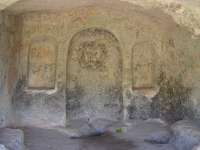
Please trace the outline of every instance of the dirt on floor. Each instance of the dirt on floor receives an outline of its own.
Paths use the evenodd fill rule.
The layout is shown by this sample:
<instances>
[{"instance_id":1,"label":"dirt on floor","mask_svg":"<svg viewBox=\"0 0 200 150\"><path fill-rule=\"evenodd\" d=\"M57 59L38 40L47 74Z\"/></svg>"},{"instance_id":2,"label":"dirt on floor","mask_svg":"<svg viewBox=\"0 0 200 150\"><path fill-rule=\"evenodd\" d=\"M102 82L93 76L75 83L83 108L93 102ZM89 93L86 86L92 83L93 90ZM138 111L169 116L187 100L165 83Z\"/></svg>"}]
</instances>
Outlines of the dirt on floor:
<instances>
[{"instance_id":1,"label":"dirt on floor","mask_svg":"<svg viewBox=\"0 0 200 150\"><path fill-rule=\"evenodd\" d=\"M103 135L77 139L71 139L65 134L53 129L28 128L24 128L25 140L25 144L28 150L175 150L175 148L170 144L160 144L150 143L140 140L138 140L138 136L142 136L136 134L138 133L133 130L134 131L123 134L123 133L112 134L114 133L107 133Z\"/></svg>"},{"instance_id":2,"label":"dirt on floor","mask_svg":"<svg viewBox=\"0 0 200 150\"><path fill-rule=\"evenodd\" d=\"M27 146L28 150L135 150L134 147L135 147L133 142L121 139L115 138L117 137L110 135L112 134L107 134L100 136L84 138L85 139L71 139L66 136L66 135L61 133L54 130L47 129L33 128L26 128L24 129L25 137L25 145Z\"/></svg>"}]
</instances>

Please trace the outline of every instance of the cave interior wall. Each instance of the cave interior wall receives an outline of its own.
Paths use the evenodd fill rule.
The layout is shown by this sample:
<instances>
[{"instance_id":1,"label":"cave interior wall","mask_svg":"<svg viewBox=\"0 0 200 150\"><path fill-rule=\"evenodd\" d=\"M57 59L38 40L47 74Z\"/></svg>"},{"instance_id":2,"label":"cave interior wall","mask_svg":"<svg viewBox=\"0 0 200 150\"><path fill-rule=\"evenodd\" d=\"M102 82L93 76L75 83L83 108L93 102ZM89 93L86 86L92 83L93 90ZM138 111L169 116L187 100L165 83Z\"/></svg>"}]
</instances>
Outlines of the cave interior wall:
<instances>
[{"instance_id":1,"label":"cave interior wall","mask_svg":"<svg viewBox=\"0 0 200 150\"><path fill-rule=\"evenodd\" d=\"M91 5L63 11L52 12L50 11L41 11L24 13L9 17L13 22L10 28L6 28L4 21L1 21L1 40L3 47L1 51L2 70L1 77L2 86L0 110L0 117L15 120L13 124L20 126L30 125L47 127L52 126L65 126L70 120L86 117L92 119L99 118L115 119L144 119L160 117L168 121L173 122L185 118L199 119L200 111L198 107L200 103L199 86L200 65L199 58L200 39L193 36L191 32L185 27L179 25L169 16L160 10L147 10L139 7L135 7L95 6Z\"/></svg>"}]
</instances>

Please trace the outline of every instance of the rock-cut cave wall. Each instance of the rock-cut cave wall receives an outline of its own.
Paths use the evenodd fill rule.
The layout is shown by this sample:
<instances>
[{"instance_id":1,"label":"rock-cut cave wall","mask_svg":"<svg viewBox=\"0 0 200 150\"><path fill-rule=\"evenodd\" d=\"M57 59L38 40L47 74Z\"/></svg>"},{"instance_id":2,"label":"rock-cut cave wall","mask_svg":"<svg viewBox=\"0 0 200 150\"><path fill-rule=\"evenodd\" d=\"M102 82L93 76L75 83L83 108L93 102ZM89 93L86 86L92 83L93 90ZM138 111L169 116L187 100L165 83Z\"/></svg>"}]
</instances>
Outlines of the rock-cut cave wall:
<instances>
[{"instance_id":1,"label":"rock-cut cave wall","mask_svg":"<svg viewBox=\"0 0 200 150\"><path fill-rule=\"evenodd\" d=\"M117 120L120 119L147 119L153 117L160 117L171 122L182 119L186 117L193 118L199 118L199 112L198 77L200 73L199 67L200 63L199 58L200 39L194 38L187 28L180 26L173 21L173 19L159 10L144 10L138 7L117 8L109 6L88 6L60 12L35 12L22 14L21 46L18 55L19 60L18 69L18 80L13 98L13 104L16 115L16 125L23 125L50 126L63 126L71 120L86 117L90 119L94 119L98 117Z\"/></svg>"},{"instance_id":2,"label":"rock-cut cave wall","mask_svg":"<svg viewBox=\"0 0 200 150\"><path fill-rule=\"evenodd\" d=\"M16 24L16 20L15 16L11 15L8 14L2 11L1 13L0 11L0 127L4 127L13 124L14 117L14 113L12 107L12 101L11 101L17 79L17 59L16 61L17 55L17 48L15 47L19 47L17 43L21 42L20 41L20 31L18 25Z\"/></svg>"}]
</instances>

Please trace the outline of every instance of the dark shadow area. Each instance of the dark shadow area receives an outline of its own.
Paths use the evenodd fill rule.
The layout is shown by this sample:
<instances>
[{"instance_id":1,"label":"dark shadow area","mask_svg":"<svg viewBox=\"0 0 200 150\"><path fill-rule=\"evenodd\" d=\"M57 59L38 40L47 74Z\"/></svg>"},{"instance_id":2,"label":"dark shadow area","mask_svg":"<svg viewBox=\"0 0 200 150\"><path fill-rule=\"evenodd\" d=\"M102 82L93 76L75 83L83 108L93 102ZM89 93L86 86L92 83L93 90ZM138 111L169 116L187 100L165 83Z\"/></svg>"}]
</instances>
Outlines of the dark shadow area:
<instances>
[{"instance_id":1,"label":"dark shadow area","mask_svg":"<svg viewBox=\"0 0 200 150\"><path fill-rule=\"evenodd\" d=\"M134 146L133 142L128 141L121 139L119 139L115 137L111 134L110 133L106 133L106 134L99 136L85 138L80 140L81 149L79 150L131 150L135 147Z\"/></svg>"}]
</instances>

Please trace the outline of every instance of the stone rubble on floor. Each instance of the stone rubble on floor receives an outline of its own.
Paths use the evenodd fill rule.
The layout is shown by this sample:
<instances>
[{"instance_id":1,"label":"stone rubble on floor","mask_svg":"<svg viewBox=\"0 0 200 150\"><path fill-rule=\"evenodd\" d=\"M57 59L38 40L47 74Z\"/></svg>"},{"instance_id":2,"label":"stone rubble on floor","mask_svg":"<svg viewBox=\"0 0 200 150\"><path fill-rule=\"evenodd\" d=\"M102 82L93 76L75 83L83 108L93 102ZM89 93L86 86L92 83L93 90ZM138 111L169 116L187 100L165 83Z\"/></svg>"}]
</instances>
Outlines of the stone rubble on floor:
<instances>
[{"instance_id":1,"label":"stone rubble on floor","mask_svg":"<svg viewBox=\"0 0 200 150\"><path fill-rule=\"evenodd\" d=\"M101 118L93 120L84 119L74 120L69 123L66 128L56 128L56 130L70 138L81 138L79 139L95 136L101 135L105 133L109 133L110 134L117 139L124 141L128 141L134 144L134 150L200 150L200 125L198 122L186 120L179 121L175 123L170 126L165 122L159 119L151 119L144 121L138 120L134 120L125 122L118 122ZM25 150L24 141L24 135L22 130L16 129L2 128L0 131L0 150Z\"/></svg>"},{"instance_id":2,"label":"stone rubble on floor","mask_svg":"<svg viewBox=\"0 0 200 150\"><path fill-rule=\"evenodd\" d=\"M183 121L179 121L172 125L171 128L173 132L173 136L171 141L175 146L177 149L178 150L191 150L197 145L200 143L200 126L197 122L193 121L185 120L181 120Z\"/></svg>"},{"instance_id":3,"label":"stone rubble on floor","mask_svg":"<svg viewBox=\"0 0 200 150\"><path fill-rule=\"evenodd\" d=\"M0 144L0 150L8 150L4 145Z\"/></svg>"},{"instance_id":4,"label":"stone rubble on floor","mask_svg":"<svg viewBox=\"0 0 200 150\"><path fill-rule=\"evenodd\" d=\"M200 144L194 147L193 148L192 150L200 150Z\"/></svg>"},{"instance_id":5,"label":"stone rubble on floor","mask_svg":"<svg viewBox=\"0 0 200 150\"><path fill-rule=\"evenodd\" d=\"M22 130L18 129L17 129L4 128L0 129L0 143L4 145L5 145L6 148L10 150L25 150L24 139L24 134Z\"/></svg>"},{"instance_id":6,"label":"stone rubble on floor","mask_svg":"<svg viewBox=\"0 0 200 150\"><path fill-rule=\"evenodd\" d=\"M72 121L72 122L68 128L62 130L58 129L62 132L64 131L70 138L81 138L88 137L96 135L100 135L107 132L111 133L114 136L120 139L131 141L134 143L137 143L137 148L143 150L149 148L148 150L152 149L175 150L199 150L197 146L200 142L200 127L197 123L193 121L185 120L179 121L170 126L162 120L158 119L150 119L145 121L137 120L129 121L125 123L121 122L117 122L109 120L103 119L97 119L90 121L90 122L83 119L81 120Z\"/></svg>"}]
</instances>

